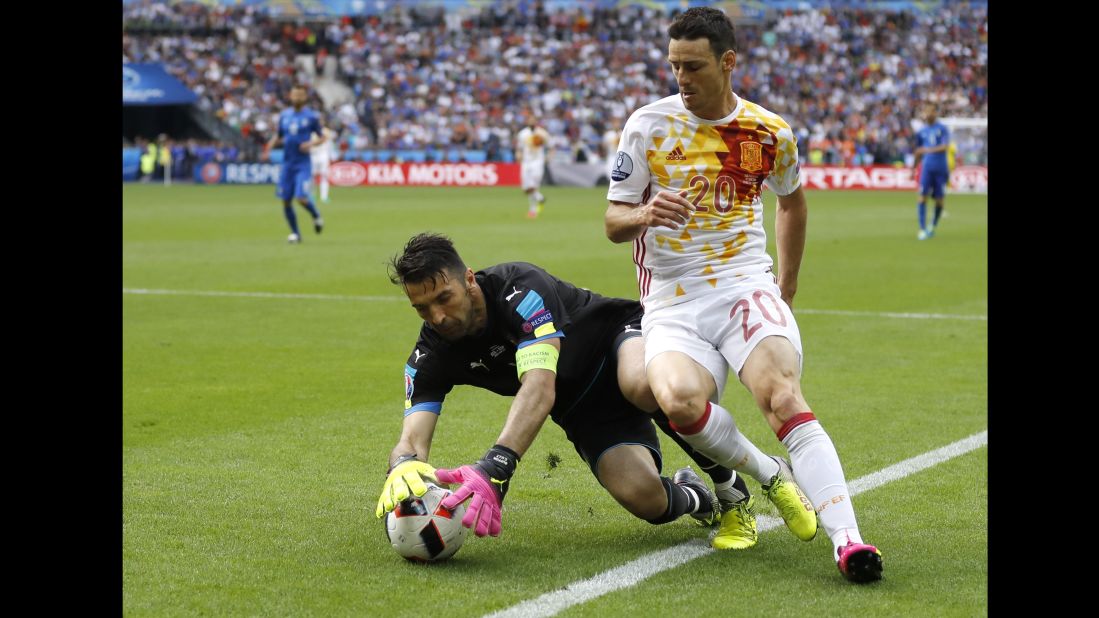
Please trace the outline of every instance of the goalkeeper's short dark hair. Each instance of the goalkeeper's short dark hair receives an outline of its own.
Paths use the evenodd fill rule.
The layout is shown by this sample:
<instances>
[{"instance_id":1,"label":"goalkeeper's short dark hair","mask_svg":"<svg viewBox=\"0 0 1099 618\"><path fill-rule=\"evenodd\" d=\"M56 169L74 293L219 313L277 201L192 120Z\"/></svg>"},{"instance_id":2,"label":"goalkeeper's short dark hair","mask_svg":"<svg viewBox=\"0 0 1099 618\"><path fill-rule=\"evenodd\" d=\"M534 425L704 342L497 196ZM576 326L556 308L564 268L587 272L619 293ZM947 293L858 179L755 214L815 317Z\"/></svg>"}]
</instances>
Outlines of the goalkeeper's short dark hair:
<instances>
[{"instance_id":1,"label":"goalkeeper's short dark hair","mask_svg":"<svg viewBox=\"0 0 1099 618\"><path fill-rule=\"evenodd\" d=\"M465 264L457 252L451 239L443 235L425 232L413 236L406 244L401 254L393 257L388 263L390 280L395 284L419 283L432 280L439 274L462 277L467 269Z\"/></svg>"}]
</instances>

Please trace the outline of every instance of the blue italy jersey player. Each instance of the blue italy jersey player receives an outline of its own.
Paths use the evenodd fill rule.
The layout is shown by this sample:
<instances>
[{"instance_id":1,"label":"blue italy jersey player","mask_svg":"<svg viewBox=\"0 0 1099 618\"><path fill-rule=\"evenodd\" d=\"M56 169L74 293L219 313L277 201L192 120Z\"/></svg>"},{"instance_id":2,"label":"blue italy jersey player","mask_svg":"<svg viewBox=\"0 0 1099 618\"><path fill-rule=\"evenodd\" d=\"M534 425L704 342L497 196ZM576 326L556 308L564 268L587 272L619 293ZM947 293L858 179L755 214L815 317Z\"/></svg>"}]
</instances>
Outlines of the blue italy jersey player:
<instances>
[{"instance_id":1,"label":"blue italy jersey player","mask_svg":"<svg viewBox=\"0 0 1099 618\"><path fill-rule=\"evenodd\" d=\"M947 152L950 142L950 133L948 128L938 121L936 109L932 103L924 106L924 118L926 125L916 134L917 146L915 151L916 165L920 167L920 198L918 204L919 240L924 240L932 237L942 214L944 201L944 188L949 179L949 170ZM935 209L933 221L930 225L926 225L926 200L929 194L935 201Z\"/></svg>"},{"instance_id":2,"label":"blue italy jersey player","mask_svg":"<svg viewBox=\"0 0 1099 618\"><path fill-rule=\"evenodd\" d=\"M284 110L279 116L277 133L266 146L268 150L283 144L284 159L275 195L283 201L284 213L291 230L287 241L292 244L300 243L301 239L292 200L296 199L312 215L315 233L322 233L324 222L311 197L311 182L312 170L310 150L326 142L325 132L318 113L305 107L307 92L305 86L297 85L290 90L289 98L292 108Z\"/></svg>"}]
</instances>

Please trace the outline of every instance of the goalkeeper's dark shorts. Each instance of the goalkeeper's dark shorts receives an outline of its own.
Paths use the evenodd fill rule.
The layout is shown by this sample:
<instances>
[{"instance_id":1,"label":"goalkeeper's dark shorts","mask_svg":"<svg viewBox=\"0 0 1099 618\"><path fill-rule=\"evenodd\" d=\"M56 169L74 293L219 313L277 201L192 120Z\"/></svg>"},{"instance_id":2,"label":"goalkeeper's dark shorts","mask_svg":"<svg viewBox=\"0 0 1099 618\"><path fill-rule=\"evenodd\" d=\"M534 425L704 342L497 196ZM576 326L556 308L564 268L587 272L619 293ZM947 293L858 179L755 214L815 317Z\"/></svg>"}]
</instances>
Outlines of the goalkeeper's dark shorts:
<instances>
[{"instance_id":1,"label":"goalkeeper's dark shorts","mask_svg":"<svg viewBox=\"0 0 1099 618\"><path fill-rule=\"evenodd\" d=\"M628 322L634 328L623 332L616 338L590 387L568 412L565 421L560 424L579 455L588 465L598 479L597 466L600 457L609 450L623 445L639 445L647 447L652 455L658 471L662 468L662 456L655 426L650 415L632 405L623 395L617 381L616 352L622 341L634 336L640 336L640 312Z\"/></svg>"}]
</instances>

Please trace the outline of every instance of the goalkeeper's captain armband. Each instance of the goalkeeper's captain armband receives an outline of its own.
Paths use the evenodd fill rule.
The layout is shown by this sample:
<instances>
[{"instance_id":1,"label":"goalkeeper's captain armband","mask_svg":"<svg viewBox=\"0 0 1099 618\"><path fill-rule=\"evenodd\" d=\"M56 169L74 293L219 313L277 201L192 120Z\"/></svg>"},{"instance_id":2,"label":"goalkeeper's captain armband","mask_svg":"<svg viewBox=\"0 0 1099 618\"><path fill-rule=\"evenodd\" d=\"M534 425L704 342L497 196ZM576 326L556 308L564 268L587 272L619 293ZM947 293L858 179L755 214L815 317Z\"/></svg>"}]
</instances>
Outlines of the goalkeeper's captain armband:
<instances>
[{"instance_id":1,"label":"goalkeeper's captain armband","mask_svg":"<svg viewBox=\"0 0 1099 618\"><path fill-rule=\"evenodd\" d=\"M557 348L547 343L538 343L518 349L515 356L518 376L521 380L522 375L532 369L546 369L556 373L559 352Z\"/></svg>"}]
</instances>

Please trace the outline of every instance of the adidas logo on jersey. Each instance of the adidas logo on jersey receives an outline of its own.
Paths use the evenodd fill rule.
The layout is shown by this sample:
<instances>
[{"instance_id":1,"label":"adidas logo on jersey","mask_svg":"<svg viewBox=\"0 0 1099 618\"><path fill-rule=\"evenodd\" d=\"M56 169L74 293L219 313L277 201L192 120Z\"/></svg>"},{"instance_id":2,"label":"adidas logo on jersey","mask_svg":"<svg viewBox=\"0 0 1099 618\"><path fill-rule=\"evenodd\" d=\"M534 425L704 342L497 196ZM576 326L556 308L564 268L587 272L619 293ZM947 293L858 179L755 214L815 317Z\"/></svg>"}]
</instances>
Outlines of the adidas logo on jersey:
<instances>
[{"instance_id":1,"label":"adidas logo on jersey","mask_svg":"<svg viewBox=\"0 0 1099 618\"><path fill-rule=\"evenodd\" d=\"M666 160L673 161L685 161L687 158L684 153L681 147L677 145L670 154L666 156Z\"/></svg>"}]
</instances>

